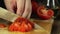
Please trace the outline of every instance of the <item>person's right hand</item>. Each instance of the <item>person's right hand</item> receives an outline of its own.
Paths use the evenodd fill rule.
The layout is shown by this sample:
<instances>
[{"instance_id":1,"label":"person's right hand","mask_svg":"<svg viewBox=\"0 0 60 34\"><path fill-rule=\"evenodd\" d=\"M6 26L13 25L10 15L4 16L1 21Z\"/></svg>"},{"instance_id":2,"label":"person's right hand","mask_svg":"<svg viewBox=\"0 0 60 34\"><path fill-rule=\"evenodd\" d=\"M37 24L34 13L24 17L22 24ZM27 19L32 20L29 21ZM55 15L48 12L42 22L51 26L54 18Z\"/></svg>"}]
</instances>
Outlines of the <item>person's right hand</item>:
<instances>
[{"instance_id":1,"label":"person's right hand","mask_svg":"<svg viewBox=\"0 0 60 34\"><path fill-rule=\"evenodd\" d=\"M16 14L21 16L25 18L30 18L32 10L31 1L32 0L4 0L5 4L7 9L12 12L15 13L14 9L15 11L16 9Z\"/></svg>"}]
</instances>

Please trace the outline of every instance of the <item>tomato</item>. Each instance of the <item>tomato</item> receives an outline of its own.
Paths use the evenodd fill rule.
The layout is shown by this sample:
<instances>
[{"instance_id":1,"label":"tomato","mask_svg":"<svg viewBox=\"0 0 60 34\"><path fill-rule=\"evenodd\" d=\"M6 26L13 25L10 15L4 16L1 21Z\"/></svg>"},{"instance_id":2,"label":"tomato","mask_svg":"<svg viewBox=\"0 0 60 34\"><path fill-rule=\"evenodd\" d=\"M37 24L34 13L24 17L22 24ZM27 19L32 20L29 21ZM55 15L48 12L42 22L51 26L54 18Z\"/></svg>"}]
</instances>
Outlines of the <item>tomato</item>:
<instances>
[{"instance_id":1,"label":"tomato","mask_svg":"<svg viewBox=\"0 0 60 34\"><path fill-rule=\"evenodd\" d=\"M38 6L37 2L33 1L32 2L32 9L33 11L37 11Z\"/></svg>"},{"instance_id":2,"label":"tomato","mask_svg":"<svg viewBox=\"0 0 60 34\"><path fill-rule=\"evenodd\" d=\"M54 14L53 10L49 9L47 10L44 6L40 6L37 10L37 15L42 19L46 20L51 18Z\"/></svg>"},{"instance_id":3,"label":"tomato","mask_svg":"<svg viewBox=\"0 0 60 34\"><path fill-rule=\"evenodd\" d=\"M26 32L30 31L34 28L34 24L28 20L24 18L19 18L15 20L16 21L12 23L9 27L9 31L15 31Z\"/></svg>"},{"instance_id":4,"label":"tomato","mask_svg":"<svg viewBox=\"0 0 60 34\"><path fill-rule=\"evenodd\" d=\"M16 22L12 23L9 27L9 31L17 31L20 26L20 23L19 22Z\"/></svg>"},{"instance_id":5,"label":"tomato","mask_svg":"<svg viewBox=\"0 0 60 34\"><path fill-rule=\"evenodd\" d=\"M4 24L0 24L0 28L3 28L7 26Z\"/></svg>"}]
</instances>

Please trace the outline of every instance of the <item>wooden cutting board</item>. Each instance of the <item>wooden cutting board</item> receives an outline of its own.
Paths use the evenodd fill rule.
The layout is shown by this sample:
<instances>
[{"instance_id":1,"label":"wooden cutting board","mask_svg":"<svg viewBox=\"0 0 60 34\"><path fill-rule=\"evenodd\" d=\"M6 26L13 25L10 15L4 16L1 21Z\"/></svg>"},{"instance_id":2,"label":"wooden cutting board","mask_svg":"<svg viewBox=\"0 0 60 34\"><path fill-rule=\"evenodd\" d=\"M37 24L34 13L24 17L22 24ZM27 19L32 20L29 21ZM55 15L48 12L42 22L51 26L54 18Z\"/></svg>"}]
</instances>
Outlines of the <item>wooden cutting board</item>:
<instances>
[{"instance_id":1,"label":"wooden cutting board","mask_svg":"<svg viewBox=\"0 0 60 34\"><path fill-rule=\"evenodd\" d=\"M17 32L19 31L12 32L8 31L8 30L7 26L6 28L0 28L0 34L51 34L51 30L53 22L53 19L46 20L42 20L32 19L30 20L32 21L39 25L39 28L37 25L36 28L29 32ZM0 19L0 22L2 23L9 22L1 19Z\"/></svg>"}]
</instances>

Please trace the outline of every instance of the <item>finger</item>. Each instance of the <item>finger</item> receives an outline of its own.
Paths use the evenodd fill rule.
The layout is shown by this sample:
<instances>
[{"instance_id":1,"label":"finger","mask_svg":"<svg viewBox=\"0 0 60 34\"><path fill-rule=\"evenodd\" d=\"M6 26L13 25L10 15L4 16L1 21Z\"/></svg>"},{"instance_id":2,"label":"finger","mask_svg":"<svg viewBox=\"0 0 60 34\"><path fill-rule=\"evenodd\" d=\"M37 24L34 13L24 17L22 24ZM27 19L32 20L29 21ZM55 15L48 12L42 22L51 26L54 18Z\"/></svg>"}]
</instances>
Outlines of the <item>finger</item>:
<instances>
[{"instance_id":1,"label":"finger","mask_svg":"<svg viewBox=\"0 0 60 34\"><path fill-rule=\"evenodd\" d=\"M23 13L22 17L26 18L28 15L31 9L31 0L26 0L25 7L24 13Z\"/></svg>"},{"instance_id":2,"label":"finger","mask_svg":"<svg viewBox=\"0 0 60 34\"><path fill-rule=\"evenodd\" d=\"M14 12L13 7L14 9L15 1L9 0L4 0L5 4L6 7L9 11Z\"/></svg>"},{"instance_id":3,"label":"finger","mask_svg":"<svg viewBox=\"0 0 60 34\"><path fill-rule=\"evenodd\" d=\"M27 19L30 19L32 11L30 13L29 11L29 15L28 13Z\"/></svg>"},{"instance_id":4,"label":"finger","mask_svg":"<svg viewBox=\"0 0 60 34\"><path fill-rule=\"evenodd\" d=\"M30 19L32 11L32 4L29 12L29 13L27 17L27 19Z\"/></svg>"},{"instance_id":5,"label":"finger","mask_svg":"<svg viewBox=\"0 0 60 34\"><path fill-rule=\"evenodd\" d=\"M17 12L16 13L21 16L24 10L24 8L25 0L17 0Z\"/></svg>"}]
</instances>

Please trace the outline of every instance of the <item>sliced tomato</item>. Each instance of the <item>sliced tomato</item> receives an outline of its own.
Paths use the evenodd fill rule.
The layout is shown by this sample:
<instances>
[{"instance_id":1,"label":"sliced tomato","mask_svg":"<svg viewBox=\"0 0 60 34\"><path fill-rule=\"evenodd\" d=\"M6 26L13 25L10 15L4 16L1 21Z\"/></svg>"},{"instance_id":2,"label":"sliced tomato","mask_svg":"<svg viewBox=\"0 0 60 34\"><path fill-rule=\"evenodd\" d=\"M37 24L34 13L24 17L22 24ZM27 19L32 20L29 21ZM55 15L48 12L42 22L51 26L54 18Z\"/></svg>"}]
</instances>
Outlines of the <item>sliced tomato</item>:
<instances>
[{"instance_id":1,"label":"sliced tomato","mask_svg":"<svg viewBox=\"0 0 60 34\"><path fill-rule=\"evenodd\" d=\"M32 24L31 26L29 22L28 24L28 28L30 29L27 30L32 30L33 26L32 28Z\"/></svg>"},{"instance_id":2,"label":"sliced tomato","mask_svg":"<svg viewBox=\"0 0 60 34\"><path fill-rule=\"evenodd\" d=\"M48 15L51 16L55 15L54 14L53 10L49 9L48 11Z\"/></svg>"},{"instance_id":3,"label":"sliced tomato","mask_svg":"<svg viewBox=\"0 0 60 34\"><path fill-rule=\"evenodd\" d=\"M17 31L20 26L21 25L17 22L15 22L9 26L9 31Z\"/></svg>"},{"instance_id":4,"label":"sliced tomato","mask_svg":"<svg viewBox=\"0 0 60 34\"><path fill-rule=\"evenodd\" d=\"M3 28L7 26L4 24L0 24L0 28Z\"/></svg>"},{"instance_id":5,"label":"sliced tomato","mask_svg":"<svg viewBox=\"0 0 60 34\"><path fill-rule=\"evenodd\" d=\"M33 23L28 20L24 18L17 18L19 19L15 20L16 21L9 26L9 31L18 31L23 32L27 32L33 29L34 26Z\"/></svg>"},{"instance_id":6,"label":"sliced tomato","mask_svg":"<svg viewBox=\"0 0 60 34\"><path fill-rule=\"evenodd\" d=\"M54 14L53 10L49 9L47 10L44 6L40 6L37 10L37 15L42 19L46 20L51 18Z\"/></svg>"}]
</instances>

